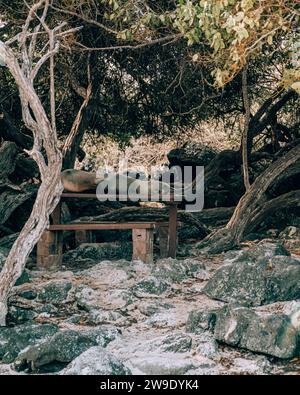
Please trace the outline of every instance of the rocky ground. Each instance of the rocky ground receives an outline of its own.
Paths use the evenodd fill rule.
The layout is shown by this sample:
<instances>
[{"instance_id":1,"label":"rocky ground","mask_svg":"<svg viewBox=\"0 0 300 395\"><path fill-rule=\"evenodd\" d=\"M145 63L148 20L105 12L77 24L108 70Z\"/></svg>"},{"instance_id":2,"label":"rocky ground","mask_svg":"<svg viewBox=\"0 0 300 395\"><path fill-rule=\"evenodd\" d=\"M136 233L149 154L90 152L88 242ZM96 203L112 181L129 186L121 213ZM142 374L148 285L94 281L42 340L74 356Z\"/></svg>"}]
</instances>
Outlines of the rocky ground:
<instances>
[{"instance_id":1,"label":"rocky ground","mask_svg":"<svg viewBox=\"0 0 300 395\"><path fill-rule=\"evenodd\" d=\"M189 247L189 257L177 259L165 259L156 261L154 265L146 265L141 262L97 260L93 261L92 246L85 245L72 252L72 261L66 256L63 271L45 272L27 269L15 288L9 302L9 326L0 330L0 374L25 374L40 373L68 375L75 374L178 374L182 375L197 374L201 375L222 374L300 374L300 258L298 251L300 244L300 230L291 226L279 237L283 240L265 240L245 244L242 249L217 256L202 256L196 246ZM5 259L5 250L1 250L0 261Z\"/></svg>"}]
</instances>

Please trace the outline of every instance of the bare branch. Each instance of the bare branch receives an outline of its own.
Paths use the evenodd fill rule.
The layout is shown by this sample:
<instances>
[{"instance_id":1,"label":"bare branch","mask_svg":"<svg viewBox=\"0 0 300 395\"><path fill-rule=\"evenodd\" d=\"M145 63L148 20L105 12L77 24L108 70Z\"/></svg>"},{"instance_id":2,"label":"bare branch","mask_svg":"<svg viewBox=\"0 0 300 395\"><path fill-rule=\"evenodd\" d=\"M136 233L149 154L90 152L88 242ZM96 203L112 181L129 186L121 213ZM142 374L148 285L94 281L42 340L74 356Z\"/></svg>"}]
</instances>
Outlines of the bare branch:
<instances>
[{"instance_id":1,"label":"bare branch","mask_svg":"<svg viewBox=\"0 0 300 395\"><path fill-rule=\"evenodd\" d=\"M74 141L78 132L79 127L82 120L83 111L88 105L92 96L93 86L92 84L91 69L90 63L88 63L87 71L88 81L88 86L86 90L81 87L80 92L82 93L84 89L85 91L85 95L84 100L73 123L71 130L65 142L63 149L62 148L63 157L65 157L68 151L71 149L73 141Z\"/></svg>"},{"instance_id":2,"label":"bare branch","mask_svg":"<svg viewBox=\"0 0 300 395\"><path fill-rule=\"evenodd\" d=\"M84 21L85 22L98 27L108 32L114 34L115 34L119 33L115 30L110 28L99 22L88 18L81 14L68 10L63 9L56 7L51 4L51 8L57 11L65 14L68 15L76 17Z\"/></svg>"},{"instance_id":3,"label":"bare branch","mask_svg":"<svg viewBox=\"0 0 300 395\"><path fill-rule=\"evenodd\" d=\"M55 94L55 79L54 70L55 66L54 59L54 49L55 47L54 32L52 29L49 33L49 37L50 53L51 53L50 58L50 100L51 118L52 130L56 135L56 113Z\"/></svg>"},{"instance_id":4,"label":"bare branch","mask_svg":"<svg viewBox=\"0 0 300 395\"><path fill-rule=\"evenodd\" d=\"M60 43L56 42L55 46L52 51L47 52L37 63L31 73L30 77L31 81L34 81L40 69L43 65L50 57L55 55L59 50L59 44Z\"/></svg>"},{"instance_id":5,"label":"bare branch","mask_svg":"<svg viewBox=\"0 0 300 395\"><path fill-rule=\"evenodd\" d=\"M149 46L163 43L168 44L183 37L183 34L179 33L179 34L168 35L163 37L151 40L134 45L119 45L107 47L98 47L91 48L93 47L88 47L79 42L75 43L77 46L81 47L83 51L95 52L99 51L105 51L121 49L129 49L134 50L143 48Z\"/></svg>"},{"instance_id":6,"label":"bare branch","mask_svg":"<svg viewBox=\"0 0 300 395\"><path fill-rule=\"evenodd\" d=\"M29 46L29 56L32 58L34 54L36 46L37 36L40 30L42 23L35 27L31 42ZM49 3L50 2L46 1L43 13L41 19L42 22L45 22L49 7Z\"/></svg>"}]
</instances>

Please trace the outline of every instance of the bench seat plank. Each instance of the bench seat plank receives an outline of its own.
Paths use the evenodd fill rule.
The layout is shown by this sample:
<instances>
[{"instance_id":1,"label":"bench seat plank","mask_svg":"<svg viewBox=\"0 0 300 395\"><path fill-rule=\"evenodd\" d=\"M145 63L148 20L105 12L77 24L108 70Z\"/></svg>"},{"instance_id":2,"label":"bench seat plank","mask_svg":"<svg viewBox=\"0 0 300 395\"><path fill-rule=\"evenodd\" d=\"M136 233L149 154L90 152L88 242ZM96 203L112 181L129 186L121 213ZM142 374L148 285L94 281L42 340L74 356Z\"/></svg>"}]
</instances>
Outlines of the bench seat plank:
<instances>
[{"instance_id":1,"label":"bench seat plank","mask_svg":"<svg viewBox=\"0 0 300 395\"><path fill-rule=\"evenodd\" d=\"M153 229L158 228L162 226L168 226L167 223L149 222L138 222L134 223L134 222L119 223L115 222L116 223L110 222L92 222L88 223L80 223L58 224L49 225L48 230L52 231L83 230L120 230L143 229Z\"/></svg>"}]
</instances>

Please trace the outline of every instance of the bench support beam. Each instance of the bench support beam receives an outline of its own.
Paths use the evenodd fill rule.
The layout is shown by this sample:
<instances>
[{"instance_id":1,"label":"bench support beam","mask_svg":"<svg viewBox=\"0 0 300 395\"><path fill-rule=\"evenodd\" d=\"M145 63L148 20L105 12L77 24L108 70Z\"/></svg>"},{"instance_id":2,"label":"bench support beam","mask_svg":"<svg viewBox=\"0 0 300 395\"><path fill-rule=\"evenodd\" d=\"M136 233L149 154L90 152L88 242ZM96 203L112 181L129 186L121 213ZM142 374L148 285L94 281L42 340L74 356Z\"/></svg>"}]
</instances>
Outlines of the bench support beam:
<instances>
[{"instance_id":1,"label":"bench support beam","mask_svg":"<svg viewBox=\"0 0 300 395\"><path fill-rule=\"evenodd\" d=\"M63 242L63 233L59 231L50 231L46 230L43 234L37 245L37 267L41 269L49 270L53 270L61 268L62 264Z\"/></svg>"},{"instance_id":2,"label":"bench support beam","mask_svg":"<svg viewBox=\"0 0 300 395\"><path fill-rule=\"evenodd\" d=\"M133 253L132 260L140 260L145 263L149 264L153 263L153 229L132 229L133 249Z\"/></svg>"},{"instance_id":3,"label":"bench support beam","mask_svg":"<svg viewBox=\"0 0 300 395\"><path fill-rule=\"evenodd\" d=\"M177 240L177 213L178 209L177 204L170 204L169 209L169 245L168 256L172 258L176 258Z\"/></svg>"}]
</instances>

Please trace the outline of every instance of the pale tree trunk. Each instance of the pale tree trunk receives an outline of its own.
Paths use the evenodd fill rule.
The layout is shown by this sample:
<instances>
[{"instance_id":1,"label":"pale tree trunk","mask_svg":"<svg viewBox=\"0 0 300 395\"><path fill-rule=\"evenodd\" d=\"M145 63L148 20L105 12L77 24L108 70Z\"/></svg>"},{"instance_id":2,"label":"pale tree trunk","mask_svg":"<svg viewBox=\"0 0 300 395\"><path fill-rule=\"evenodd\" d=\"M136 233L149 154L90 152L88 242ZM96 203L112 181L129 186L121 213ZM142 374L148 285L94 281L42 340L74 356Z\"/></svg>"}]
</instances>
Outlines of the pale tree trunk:
<instances>
[{"instance_id":1,"label":"pale tree trunk","mask_svg":"<svg viewBox=\"0 0 300 395\"><path fill-rule=\"evenodd\" d=\"M31 215L20 233L10 252L0 276L0 326L4 326L6 322L7 308L7 300L10 292L13 286L24 270L28 256L40 238L43 232L49 224L49 216L58 203L62 189L60 179L61 160L58 156L58 161L55 165L48 168L49 174L43 181L39 189Z\"/></svg>"},{"instance_id":2,"label":"pale tree trunk","mask_svg":"<svg viewBox=\"0 0 300 395\"><path fill-rule=\"evenodd\" d=\"M34 134L34 144L33 148L29 153L37 162L40 170L42 183L39 189L32 213L14 244L7 258L0 276L0 326L4 326L7 313L7 300L10 292L13 286L22 273L25 267L27 258L49 223L49 216L54 209L58 202L62 191L63 190L60 177L62 162L62 155L58 148L58 142L50 122L47 117L44 109L32 85L26 77L20 67L12 51L1 44L0 49L1 57L5 58L6 64L13 76L19 88L23 112L23 116L27 125L32 127ZM45 149L47 158L47 164L41 153L42 145ZM30 116L29 105L34 115L34 120Z\"/></svg>"},{"instance_id":3,"label":"pale tree trunk","mask_svg":"<svg viewBox=\"0 0 300 395\"><path fill-rule=\"evenodd\" d=\"M24 270L27 258L49 223L49 217L59 201L63 189L61 181L62 155L58 147L55 122L54 75L53 69L54 65L53 57L59 47L58 40L54 40L54 31L61 37L65 34L69 34L71 30L64 32L60 31L65 24L50 30L45 22L50 1L40 0L30 8L22 33L5 43L0 42L0 58L6 65L13 77L19 89L23 118L26 126L32 131L34 139L32 150L27 152L37 162L41 175L41 183L33 209L31 214L10 252L0 275L0 326L4 326L6 322L8 296L13 286ZM51 121L49 120L41 102L34 88L34 80L43 64L50 59L50 87L51 109ZM50 43L48 51L37 62L34 58L36 43L41 28L48 34ZM43 7L43 15L38 18L39 24L33 28L34 34L29 29L32 22L36 17L36 12ZM17 56L8 45L18 41ZM41 154L44 149L45 155Z\"/></svg>"}]
</instances>

